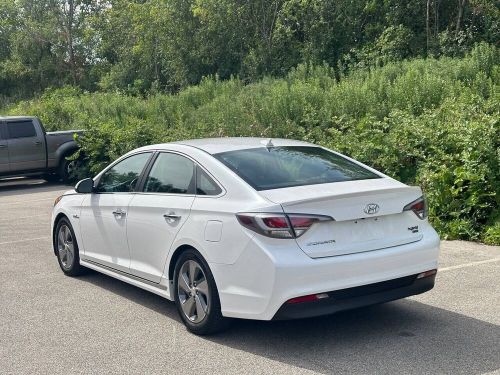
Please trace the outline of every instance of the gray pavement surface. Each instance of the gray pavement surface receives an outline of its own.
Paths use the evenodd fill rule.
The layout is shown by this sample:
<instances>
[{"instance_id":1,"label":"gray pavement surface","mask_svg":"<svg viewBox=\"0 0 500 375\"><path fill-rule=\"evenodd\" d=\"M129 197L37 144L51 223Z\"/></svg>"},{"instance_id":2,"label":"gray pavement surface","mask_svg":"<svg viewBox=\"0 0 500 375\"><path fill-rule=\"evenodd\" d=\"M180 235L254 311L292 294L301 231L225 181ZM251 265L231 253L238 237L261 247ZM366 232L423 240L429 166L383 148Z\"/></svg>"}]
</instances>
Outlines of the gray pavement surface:
<instances>
[{"instance_id":1,"label":"gray pavement surface","mask_svg":"<svg viewBox=\"0 0 500 375\"><path fill-rule=\"evenodd\" d=\"M333 374L469 374L500 373L500 248L459 241L443 242L436 288L423 295L385 304L315 319L281 322L236 321L230 331L211 337L198 337L188 333L178 318L174 304L155 295L101 274L93 272L78 278L65 277L61 271L51 249L50 234L50 216L54 198L69 188L37 180L20 179L0 182L0 374L39 374L107 373L126 374L303 374L310 373Z\"/></svg>"}]
</instances>

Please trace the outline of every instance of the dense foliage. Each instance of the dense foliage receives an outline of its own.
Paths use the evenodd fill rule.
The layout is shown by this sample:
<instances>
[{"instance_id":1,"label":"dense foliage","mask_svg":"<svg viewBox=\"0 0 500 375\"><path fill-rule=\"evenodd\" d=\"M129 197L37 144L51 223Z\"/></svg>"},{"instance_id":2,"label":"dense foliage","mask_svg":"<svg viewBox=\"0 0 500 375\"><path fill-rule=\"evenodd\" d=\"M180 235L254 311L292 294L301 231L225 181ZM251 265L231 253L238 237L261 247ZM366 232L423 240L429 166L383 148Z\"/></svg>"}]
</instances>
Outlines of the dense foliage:
<instances>
[{"instance_id":1,"label":"dense foliage","mask_svg":"<svg viewBox=\"0 0 500 375\"><path fill-rule=\"evenodd\" d=\"M222 80L238 75L245 83L254 82L265 76L282 77L299 64L328 65L334 68L337 76L354 66L373 66L406 58L434 56L462 56L476 42L498 43L500 12L498 1L488 0L191 0L0 0L0 101L11 101L15 98L28 98L48 87L59 87L68 84L90 91L101 90L143 95L150 93L172 92L200 82L204 76L216 75Z\"/></svg>"},{"instance_id":2,"label":"dense foliage","mask_svg":"<svg viewBox=\"0 0 500 375\"><path fill-rule=\"evenodd\" d=\"M234 78L224 81L214 78L205 78L199 85L186 88L176 94L155 94L144 98L116 93L87 93L72 87L48 91L39 99L21 102L6 111L12 114L30 114L40 116L48 129L83 128L89 130L81 142L92 172L96 172L111 160L136 147L147 144L189 138L217 136L256 136L298 138L325 145L358 159L406 183L422 185L430 202L430 216L434 225L444 238L479 240L500 245L500 91L499 49L482 43L463 58L431 58L389 63L382 67L369 70L359 68L338 80L333 69L327 66L298 65L283 78L265 78L253 84L245 84L242 80Z\"/></svg>"}]
</instances>

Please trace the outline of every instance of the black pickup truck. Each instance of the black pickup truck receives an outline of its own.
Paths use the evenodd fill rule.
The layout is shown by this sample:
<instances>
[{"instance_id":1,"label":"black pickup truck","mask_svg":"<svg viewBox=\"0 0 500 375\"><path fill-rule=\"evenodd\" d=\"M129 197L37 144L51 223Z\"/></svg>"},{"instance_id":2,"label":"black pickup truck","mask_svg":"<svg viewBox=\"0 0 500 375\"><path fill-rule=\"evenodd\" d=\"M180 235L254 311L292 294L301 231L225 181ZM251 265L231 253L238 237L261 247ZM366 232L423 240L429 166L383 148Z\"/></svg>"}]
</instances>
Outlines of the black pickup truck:
<instances>
[{"instance_id":1,"label":"black pickup truck","mask_svg":"<svg viewBox=\"0 0 500 375\"><path fill-rule=\"evenodd\" d=\"M68 131L46 132L40 120L36 117L24 116L14 116L4 117L0 116L0 179L6 177L42 175L47 179L61 179L66 182L72 177L76 162L65 159L77 151L78 146L74 139L74 134L81 134L81 131L72 130Z\"/></svg>"}]
</instances>

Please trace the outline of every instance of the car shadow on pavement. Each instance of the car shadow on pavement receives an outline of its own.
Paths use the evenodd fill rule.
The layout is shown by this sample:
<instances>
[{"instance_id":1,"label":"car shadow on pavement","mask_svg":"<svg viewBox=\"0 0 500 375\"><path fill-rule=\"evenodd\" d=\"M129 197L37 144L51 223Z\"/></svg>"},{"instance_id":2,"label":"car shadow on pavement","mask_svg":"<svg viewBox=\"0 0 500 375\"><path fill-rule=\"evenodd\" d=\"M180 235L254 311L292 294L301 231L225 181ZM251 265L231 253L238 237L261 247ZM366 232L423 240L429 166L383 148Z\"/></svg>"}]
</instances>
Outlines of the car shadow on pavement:
<instances>
[{"instance_id":1,"label":"car shadow on pavement","mask_svg":"<svg viewBox=\"0 0 500 375\"><path fill-rule=\"evenodd\" d=\"M407 299L317 318L288 321L273 321L269 322L242 320L234 320L231 328L220 334L198 338L301 368L323 373L393 373L406 374L410 373L477 374L500 369L500 326L426 304ZM180 323L174 303L166 301L158 296L96 272L91 272L80 279L106 289L164 315Z\"/></svg>"},{"instance_id":2,"label":"car shadow on pavement","mask_svg":"<svg viewBox=\"0 0 500 375\"><path fill-rule=\"evenodd\" d=\"M67 185L60 182L48 182L44 180L39 179L19 178L14 179L0 179L0 197L7 196L14 196L44 192L47 192L63 190L69 190L73 188L73 185L69 184Z\"/></svg>"},{"instance_id":3,"label":"car shadow on pavement","mask_svg":"<svg viewBox=\"0 0 500 375\"><path fill-rule=\"evenodd\" d=\"M137 303L156 312L167 316L171 319L181 323L181 319L178 317L176 308L174 303L167 300L162 297L114 278L90 269L85 272L87 273L77 278L81 281L87 282L128 299Z\"/></svg>"},{"instance_id":4,"label":"car shadow on pavement","mask_svg":"<svg viewBox=\"0 0 500 375\"><path fill-rule=\"evenodd\" d=\"M220 344L321 373L394 373L405 374L414 373L471 374L489 372L500 368L500 326L411 300L401 300L381 305L368 307L319 318L277 322L238 321L231 331L210 339Z\"/></svg>"}]
</instances>

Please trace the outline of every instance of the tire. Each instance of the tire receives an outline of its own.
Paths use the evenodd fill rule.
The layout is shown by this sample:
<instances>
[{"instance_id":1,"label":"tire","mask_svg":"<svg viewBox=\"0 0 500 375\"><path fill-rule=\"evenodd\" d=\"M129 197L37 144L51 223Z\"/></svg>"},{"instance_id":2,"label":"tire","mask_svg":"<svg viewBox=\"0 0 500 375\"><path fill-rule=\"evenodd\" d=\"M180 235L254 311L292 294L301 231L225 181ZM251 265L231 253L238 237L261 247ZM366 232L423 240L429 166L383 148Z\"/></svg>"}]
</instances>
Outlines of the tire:
<instances>
[{"instance_id":1,"label":"tire","mask_svg":"<svg viewBox=\"0 0 500 375\"><path fill-rule=\"evenodd\" d=\"M80 264L78 244L71 224L67 218L61 218L58 222L56 228L53 242L54 244L54 251L57 257L60 268L67 276L77 276L84 273L84 269Z\"/></svg>"},{"instance_id":2,"label":"tire","mask_svg":"<svg viewBox=\"0 0 500 375\"><path fill-rule=\"evenodd\" d=\"M199 335L206 335L216 333L228 328L230 320L222 316L219 297L216 285L212 274L206 262L200 254L195 249L189 249L182 253L176 264L174 272L174 293L176 306L179 314L187 329L193 333Z\"/></svg>"},{"instance_id":3,"label":"tire","mask_svg":"<svg viewBox=\"0 0 500 375\"><path fill-rule=\"evenodd\" d=\"M58 168L58 173L57 173L61 180L65 183L71 182L75 177L75 173L78 166L78 164L77 160L67 160L66 157L63 157L60 164Z\"/></svg>"},{"instance_id":4,"label":"tire","mask_svg":"<svg viewBox=\"0 0 500 375\"><path fill-rule=\"evenodd\" d=\"M48 182L57 182L61 179L60 178L58 174L52 174L48 173L43 175L43 179L44 179Z\"/></svg>"}]
</instances>

